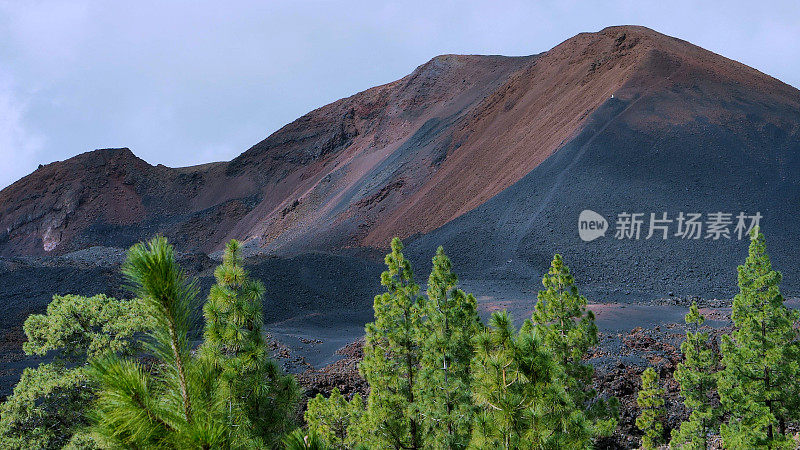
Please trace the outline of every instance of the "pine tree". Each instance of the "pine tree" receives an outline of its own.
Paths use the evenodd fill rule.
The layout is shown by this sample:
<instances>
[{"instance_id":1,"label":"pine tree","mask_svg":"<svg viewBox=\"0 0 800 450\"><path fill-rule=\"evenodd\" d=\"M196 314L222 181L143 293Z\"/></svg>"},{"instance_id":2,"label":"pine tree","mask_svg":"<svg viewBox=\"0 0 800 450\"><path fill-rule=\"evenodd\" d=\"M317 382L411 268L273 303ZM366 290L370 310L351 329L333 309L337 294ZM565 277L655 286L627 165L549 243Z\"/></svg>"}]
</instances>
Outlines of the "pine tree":
<instances>
[{"instance_id":1,"label":"pine tree","mask_svg":"<svg viewBox=\"0 0 800 450\"><path fill-rule=\"evenodd\" d=\"M562 380L574 403L586 417L589 427L582 431L594 437L610 435L616 427L617 408L618 402L615 398L604 400L598 397L592 386L593 367L583 362L589 350L598 344L598 333L593 313L586 308L587 302L586 298L579 294L575 281L561 255L556 254L547 273L542 280L545 290L539 292L532 320L533 324L544 338L545 345L551 350L557 363L561 365L563 375Z\"/></svg>"},{"instance_id":2,"label":"pine tree","mask_svg":"<svg viewBox=\"0 0 800 450\"><path fill-rule=\"evenodd\" d=\"M206 322L201 355L216 371L224 384L228 397L229 423L247 423L255 435L267 445L277 445L285 433L294 427L293 418L299 390L293 377L285 376L269 357L263 331L262 299L265 289L261 281L251 280L241 261L239 241L231 240L226 246L222 263L214 272L216 283L211 289L203 309Z\"/></svg>"},{"instance_id":3,"label":"pine tree","mask_svg":"<svg viewBox=\"0 0 800 450\"><path fill-rule=\"evenodd\" d=\"M229 432L225 398L217 395L222 389L210 365L193 358L190 352L188 334L197 291L195 283L188 281L175 261L173 249L163 237L156 237L147 244L136 244L129 251L123 272L153 323L148 333L147 347L156 360L151 373L138 361L113 355L92 360L90 377L99 387L91 416L94 424L92 431L102 447L125 448L211 448L252 446L254 442L245 427L236 427L236 434L233 438Z\"/></svg>"},{"instance_id":4,"label":"pine tree","mask_svg":"<svg viewBox=\"0 0 800 450\"><path fill-rule=\"evenodd\" d=\"M86 373L86 362L110 353L129 354L138 350L133 335L147 329L147 319L142 313L139 302L135 300L118 300L102 295L83 297L75 295L56 295L47 307L47 313L30 315L23 326L27 340L22 347L27 355L55 354L53 361L25 369L11 396L0 407L0 448L60 448L81 438L82 429L89 424L85 414L95 397Z\"/></svg>"},{"instance_id":5,"label":"pine tree","mask_svg":"<svg viewBox=\"0 0 800 450\"><path fill-rule=\"evenodd\" d=\"M12 394L0 407L0 448L40 449L61 448L84 438L81 430L88 425L86 414L95 395L86 373L86 362L110 353L129 354L138 350L133 335L147 329L147 320L137 300L118 300L101 295L90 297L68 295L54 296L45 314L35 314L28 317L23 326L27 339L23 346L26 355L44 355L55 352L54 360L34 368L26 368Z\"/></svg>"},{"instance_id":6,"label":"pine tree","mask_svg":"<svg viewBox=\"0 0 800 450\"><path fill-rule=\"evenodd\" d=\"M583 416L576 411L560 380L560 367L555 361L531 322L527 320L518 334L514 329L511 317L505 311L493 314L489 328L476 337L476 351L472 369L474 375L473 392L478 411L473 428L472 447L479 448L527 449L550 448L585 448L590 444L585 433L575 432L585 426Z\"/></svg>"},{"instance_id":7,"label":"pine tree","mask_svg":"<svg viewBox=\"0 0 800 450\"><path fill-rule=\"evenodd\" d=\"M672 438L670 444L671 448L679 448L704 450L708 448L708 435L717 425L719 412L713 401L717 385L717 368L719 359L710 342L709 333L699 331L705 320L695 301L684 319L687 325L686 338L680 347L685 360L677 366L673 377L679 382L685 406L690 412L689 419L680 424L680 429L672 431ZM694 331L687 328L693 325Z\"/></svg>"},{"instance_id":8,"label":"pine tree","mask_svg":"<svg viewBox=\"0 0 800 450\"><path fill-rule=\"evenodd\" d=\"M419 295L419 287L414 281L411 266L402 253L403 245L397 237L391 241L391 251L384 260L388 268L381 276L381 282L388 292L374 298L374 322L367 324L363 360L360 365L360 371L371 387L364 422L365 429L372 430L368 445L381 448L423 449L423 430L420 412L419 385L419 367L423 334L423 315L425 307L424 298Z\"/></svg>"},{"instance_id":9,"label":"pine tree","mask_svg":"<svg viewBox=\"0 0 800 450\"><path fill-rule=\"evenodd\" d=\"M638 394L637 403L640 409L640 414L636 421L636 425L643 433L641 444L644 450L654 449L663 442L664 434L663 424L664 414L664 391L660 386L660 378L657 372L649 366L641 375L642 386Z\"/></svg>"},{"instance_id":10,"label":"pine tree","mask_svg":"<svg viewBox=\"0 0 800 450\"><path fill-rule=\"evenodd\" d=\"M451 262L444 252L443 248L439 247L433 259L433 268L428 281L426 336L423 345L420 376L420 393L422 399L426 441L426 448L458 449L466 447L469 442L474 410L471 394L470 365L473 354L472 338L480 329L480 320L476 311L476 299L457 288L457 277L452 271Z\"/></svg>"},{"instance_id":11,"label":"pine tree","mask_svg":"<svg viewBox=\"0 0 800 450\"><path fill-rule=\"evenodd\" d=\"M364 413L364 406L360 395L356 392L350 401L346 400L338 388L334 388L327 399L321 393L309 401L304 417L310 432L316 435L332 448L341 450L355 447L360 431L355 429L359 424Z\"/></svg>"},{"instance_id":12,"label":"pine tree","mask_svg":"<svg viewBox=\"0 0 800 450\"><path fill-rule=\"evenodd\" d=\"M738 266L738 279L740 291L733 300L732 318L734 325L732 336L723 336L721 348L723 371L718 382L720 398L724 409L730 417L727 423L722 425L721 432L726 448L787 447L792 445L787 434L789 424L800 419L799 391L800 375L800 356L798 352L798 331L793 327L798 319L798 313L786 307L778 287L781 280L781 274L773 269L767 253L763 234L757 229L753 231L748 256L743 266Z\"/></svg>"}]
</instances>

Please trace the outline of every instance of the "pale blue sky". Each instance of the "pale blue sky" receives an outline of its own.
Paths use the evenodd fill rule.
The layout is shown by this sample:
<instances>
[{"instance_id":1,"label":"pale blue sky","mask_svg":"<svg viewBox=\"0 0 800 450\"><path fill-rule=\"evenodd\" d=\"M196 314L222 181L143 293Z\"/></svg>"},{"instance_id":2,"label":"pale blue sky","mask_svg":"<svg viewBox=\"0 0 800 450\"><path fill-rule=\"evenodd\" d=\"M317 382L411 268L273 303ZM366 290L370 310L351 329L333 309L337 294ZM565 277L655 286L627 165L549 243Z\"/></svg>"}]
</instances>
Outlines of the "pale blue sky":
<instances>
[{"instance_id":1,"label":"pale blue sky","mask_svg":"<svg viewBox=\"0 0 800 450\"><path fill-rule=\"evenodd\" d=\"M430 1L395 3L376 2L221 1L74 1L0 0L0 159L0 188L5 186L43 164L97 148L127 146L148 162L177 166L231 159L285 124L312 109L370 87L400 78L435 55L449 53L525 55L542 52L581 31L596 31L610 25L639 24L681 38L754 67L795 86L800 86L800 5L794 1L649 2L645 1L460 2Z\"/></svg>"}]
</instances>

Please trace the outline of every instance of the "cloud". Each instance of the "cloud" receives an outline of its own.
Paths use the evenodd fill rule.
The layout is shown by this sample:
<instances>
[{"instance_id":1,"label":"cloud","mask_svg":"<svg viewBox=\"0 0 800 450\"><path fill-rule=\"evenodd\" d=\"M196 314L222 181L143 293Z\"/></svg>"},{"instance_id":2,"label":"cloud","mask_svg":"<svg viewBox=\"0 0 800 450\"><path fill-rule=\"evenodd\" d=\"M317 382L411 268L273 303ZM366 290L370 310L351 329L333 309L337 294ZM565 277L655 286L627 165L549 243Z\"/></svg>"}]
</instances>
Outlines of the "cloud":
<instances>
[{"instance_id":1,"label":"cloud","mask_svg":"<svg viewBox=\"0 0 800 450\"><path fill-rule=\"evenodd\" d=\"M30 130L25 123L26 107L24 100L17 98L10 77L0 71L0 130L0 187L4 187L19 178L20 174L30 173L37 166L40 153L44 146L44 138Z\"/></svg>"}]
</instances>

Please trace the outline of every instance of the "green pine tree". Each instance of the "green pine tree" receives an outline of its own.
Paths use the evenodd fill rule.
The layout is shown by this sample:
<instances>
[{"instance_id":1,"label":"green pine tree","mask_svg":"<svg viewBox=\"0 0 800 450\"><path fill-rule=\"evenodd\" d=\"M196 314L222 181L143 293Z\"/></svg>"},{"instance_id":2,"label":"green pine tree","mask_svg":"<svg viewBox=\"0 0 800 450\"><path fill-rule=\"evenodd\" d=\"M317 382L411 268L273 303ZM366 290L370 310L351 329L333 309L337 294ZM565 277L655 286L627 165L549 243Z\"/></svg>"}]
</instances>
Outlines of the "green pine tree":
<instances>
[{"instance_id":1,"label":"green pine tree","mask_svg":"<svg viewBox=\"0 0 800 450\"><path fill-rule=\"evenodd\" d=\"M226 246L222 263L214 272L216 283L211 289L203 309L205 318L204 341L199 354L216 370L225 389L230 416L227 420L231 425L235 423L246 423L256 437L269 446L277 445L285 433L296 426L293 421L299 390L293 377L283 375L277 365L269 357L269 352L263 331L262 299L265 289L260 281L250 279L242 264L239 241L231 240Z\"/></svg>"},{"instance_id":2,"label":"green pine tree","mask_svg":"<svg viewBox=\"0 0 800 450\"><path fill-rule=\"evenodd\" d=\"M371 431L366 444L376 448L419 449L424 448L422 418L420 413L419 384L419 368L423 335L423 315L425 308L424 298L419 295L419 286L414 282L411 266L402 253L403 245L396 237L391 243L391 251L384 260L388 268L381 276L381 282L388 292L374 298L374 321L367 324L363 360L360 365L360 371L371 387L364 419L364 429Z\"/></svg>"},{"instance_id":3,"label":"green pine tree","mask_svg":"<svg viewBox=\"0 0 800 450\"><path fill-rule=\"evenodd\" d=\"M39 449L61 448L68 444L76 446L76 441L85 439L81 430L88 425L86 414L95 395L86 373L87 362L110 353L129 354L138 350L133 335L147 329L147 320L137 300L118 300L101 295L90 297L68 295L54 296L45 314L30 315L23 326L27 339L22 348L27 355L43 355L55 351L54 361L32 368L26 368L12 394L0 407L0 448Z\"/></svg>"},{"instance_id":4,"label":"green pine tree","mask_svg":"<svg viewBox=\"0 0 800 450\"><path fill-rule=\"evenodd\" d=\"M433 268L428 281L426 336L423 344L420 377L420 393L422 400L426 442L426 448L456 449L465 448L469 443L474 410L471 393L471 380L470 365L473 354L472 339L481 328L474 297L457 288L457 277L452 271L451 262L444 252L443 248L439 247L433 260Z\"/></svg>"},{"instance_id":5,"label":"green pine tree","mask_svg":"<svg viewBox=\"0 0 800 450\"><path fill-rule=\"evenodd\" d=\"M690 413L689 419L680 424L680 429L673 430L670 444L671 448L679 448L705 450L709 447L708 436L717 426L719 417L719 412L713 401L717 386L717 371L719 360L718 356L711 345L708 332L702 332L698 329L703 325L705 318L700 312L697 304L693 303L684 319L687 324L686 339L680 346L685 360L677 366L673 377L679 382L685 406ZM689 330L688 326L693 326L695 331Z\"/></svg>"},{"instance_id":6,"label":"green pine tree","mask_svg":"<svg viewBox=\"0 0 800 450\"><path fill-rule=\"evenodd\" d=\"M618 402L616 398L605 400L600 398L592 387L593 367L583 362L589 351L598 344L598 333L593 313L586 308L587 302L586 298L579 294L575 281L561 255L556 254L547 273L542 280L545 290L539 292L532 319L533 324L544 338L545 345L551 350L557 363L562 366L562 380L575 405L586 418L588 427L577 433L587 433L593 437L610 435L616 427Z\"/></svg>"},{"instance_id":7,"label":"green pine tree","mask_svg":"<svg viewBox=\"0 0 800 450\"><path fill-rule=\"evenodd\" d=\"M663 442L664 436L664 430L663 426L665 401L664 396L664 391L660 386L660 378L658 373L653 368L649 367L641 374L641 381L642 385L637 398L637 404L640 409L640 414L636 421L636 425L643 433L641 444L642 448L647 450L656 448Z\"/></svg>"},{"instance_id":8,"label":"green pine tree","mask_svg":"<svg viewBox=\"0 0 800 450\"><path fill-rule=\"evenodd\" d=\"M355 393L350 401L346 400L338 388L334 388L328 398L320 394L308 402L307 409L304 415L309 431L317 435L328 445L332 448L341 450L351 448L356 445L359 434L358 426L364 413L364 405L359 394Z\"/></svg>"},{"instance_id":9,"label":"green pine tree","mask_svg":"<svg viewBox=\"0 0 800 450\"><path fill-rule=\"evenodd\" d=\"M92 360L90 377L99 387L91 416L93 423L92 433L102 447L125 448L223 448L252 446L255 442L245 427L237 426L234 438L229 432L226 397L217 394L224 391L211 365L191 356L188 335L197 289L195 283L188 281L175 261L173 247L162 237L156 237L147 244L136 244L129 251L123 272L137 296L142 302L146 313L154 322L148 333L147 348L156 360L149 370L138 361L113 355Z\"/></svg>"},{"instance_id":10,"label":"green pine tree","mask_svg":"<svg viewBox=\"0 0 800 450\"><path fill-rule=\"evenodd\" d=\"M476 336L476 351L472 369L474 375L473 392L478 411L474 422L471 446L477 448L529 449L550 448L586 448L590 443L585 433L578 431L585 427L583 415L575 413L575 407L561 382L560 366L555 361L533 325L527 320L518 334L514 329L511 317L504 311L492 315L490 328Z\"/></svg>"},{"instance_id":11,"label":"green pine tree","mask_svg":"<svg viewBox=\"0 0 800 450\"><path fill-rule=\"evenodd\" d=\"M798 352L798 332L795 326L799 313L786 307L778 287L781 280L781 274L773 269L767 253L763 234L757 228L753 232L748 255L744 265L738 267L738 279L740 291L733 300L732 318L734 325L732 336L723 336L721 348L723 370L718 381L721 404L730 417L722 427L721 432L725 446L731 448L768 448L789 447L793 445L787 433L789 424L800 419L799 391L800 377L800 356Z\"/></svg>"}]
</instances>

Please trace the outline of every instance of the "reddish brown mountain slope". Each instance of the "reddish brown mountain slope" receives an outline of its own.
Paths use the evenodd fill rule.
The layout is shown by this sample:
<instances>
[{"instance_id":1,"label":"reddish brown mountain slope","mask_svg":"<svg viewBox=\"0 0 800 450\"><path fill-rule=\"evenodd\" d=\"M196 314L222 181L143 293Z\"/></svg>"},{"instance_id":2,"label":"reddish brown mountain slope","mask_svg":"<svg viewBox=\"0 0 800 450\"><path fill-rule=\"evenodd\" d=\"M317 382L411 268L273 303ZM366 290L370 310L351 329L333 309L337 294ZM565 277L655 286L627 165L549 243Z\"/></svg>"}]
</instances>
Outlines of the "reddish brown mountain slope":
<instances>
[{"instance_id":1,"label":"reddish brown mountain slope","mask_svg":"<svg viewBox=\"0 0 800 450\"><path fill-rule=\"evenodd\" d=\"M279 130L232 161L183 169L150 166L126 150L100 150L48 165L0 192L0 255L61 253L92 245L124 246L160 231L184 249L217 250L226 239L234 237L251 241L270 252L287 253L365 245L383 247L392 235L408 236L433 230L476 208L517 182L585 129L588 118L613 96L638 112L624 123L650 135L699 118L734 128L744 117L736 108L741 103L756 102L764 107L763 121L785 128L787 116L800 107L799 91L755 70L692 45L645 28L628 26L581 34L538 56L518 57L445 55L433 59L399 81L376 87L318 109Z\"/></svg>"}]
</instances>

